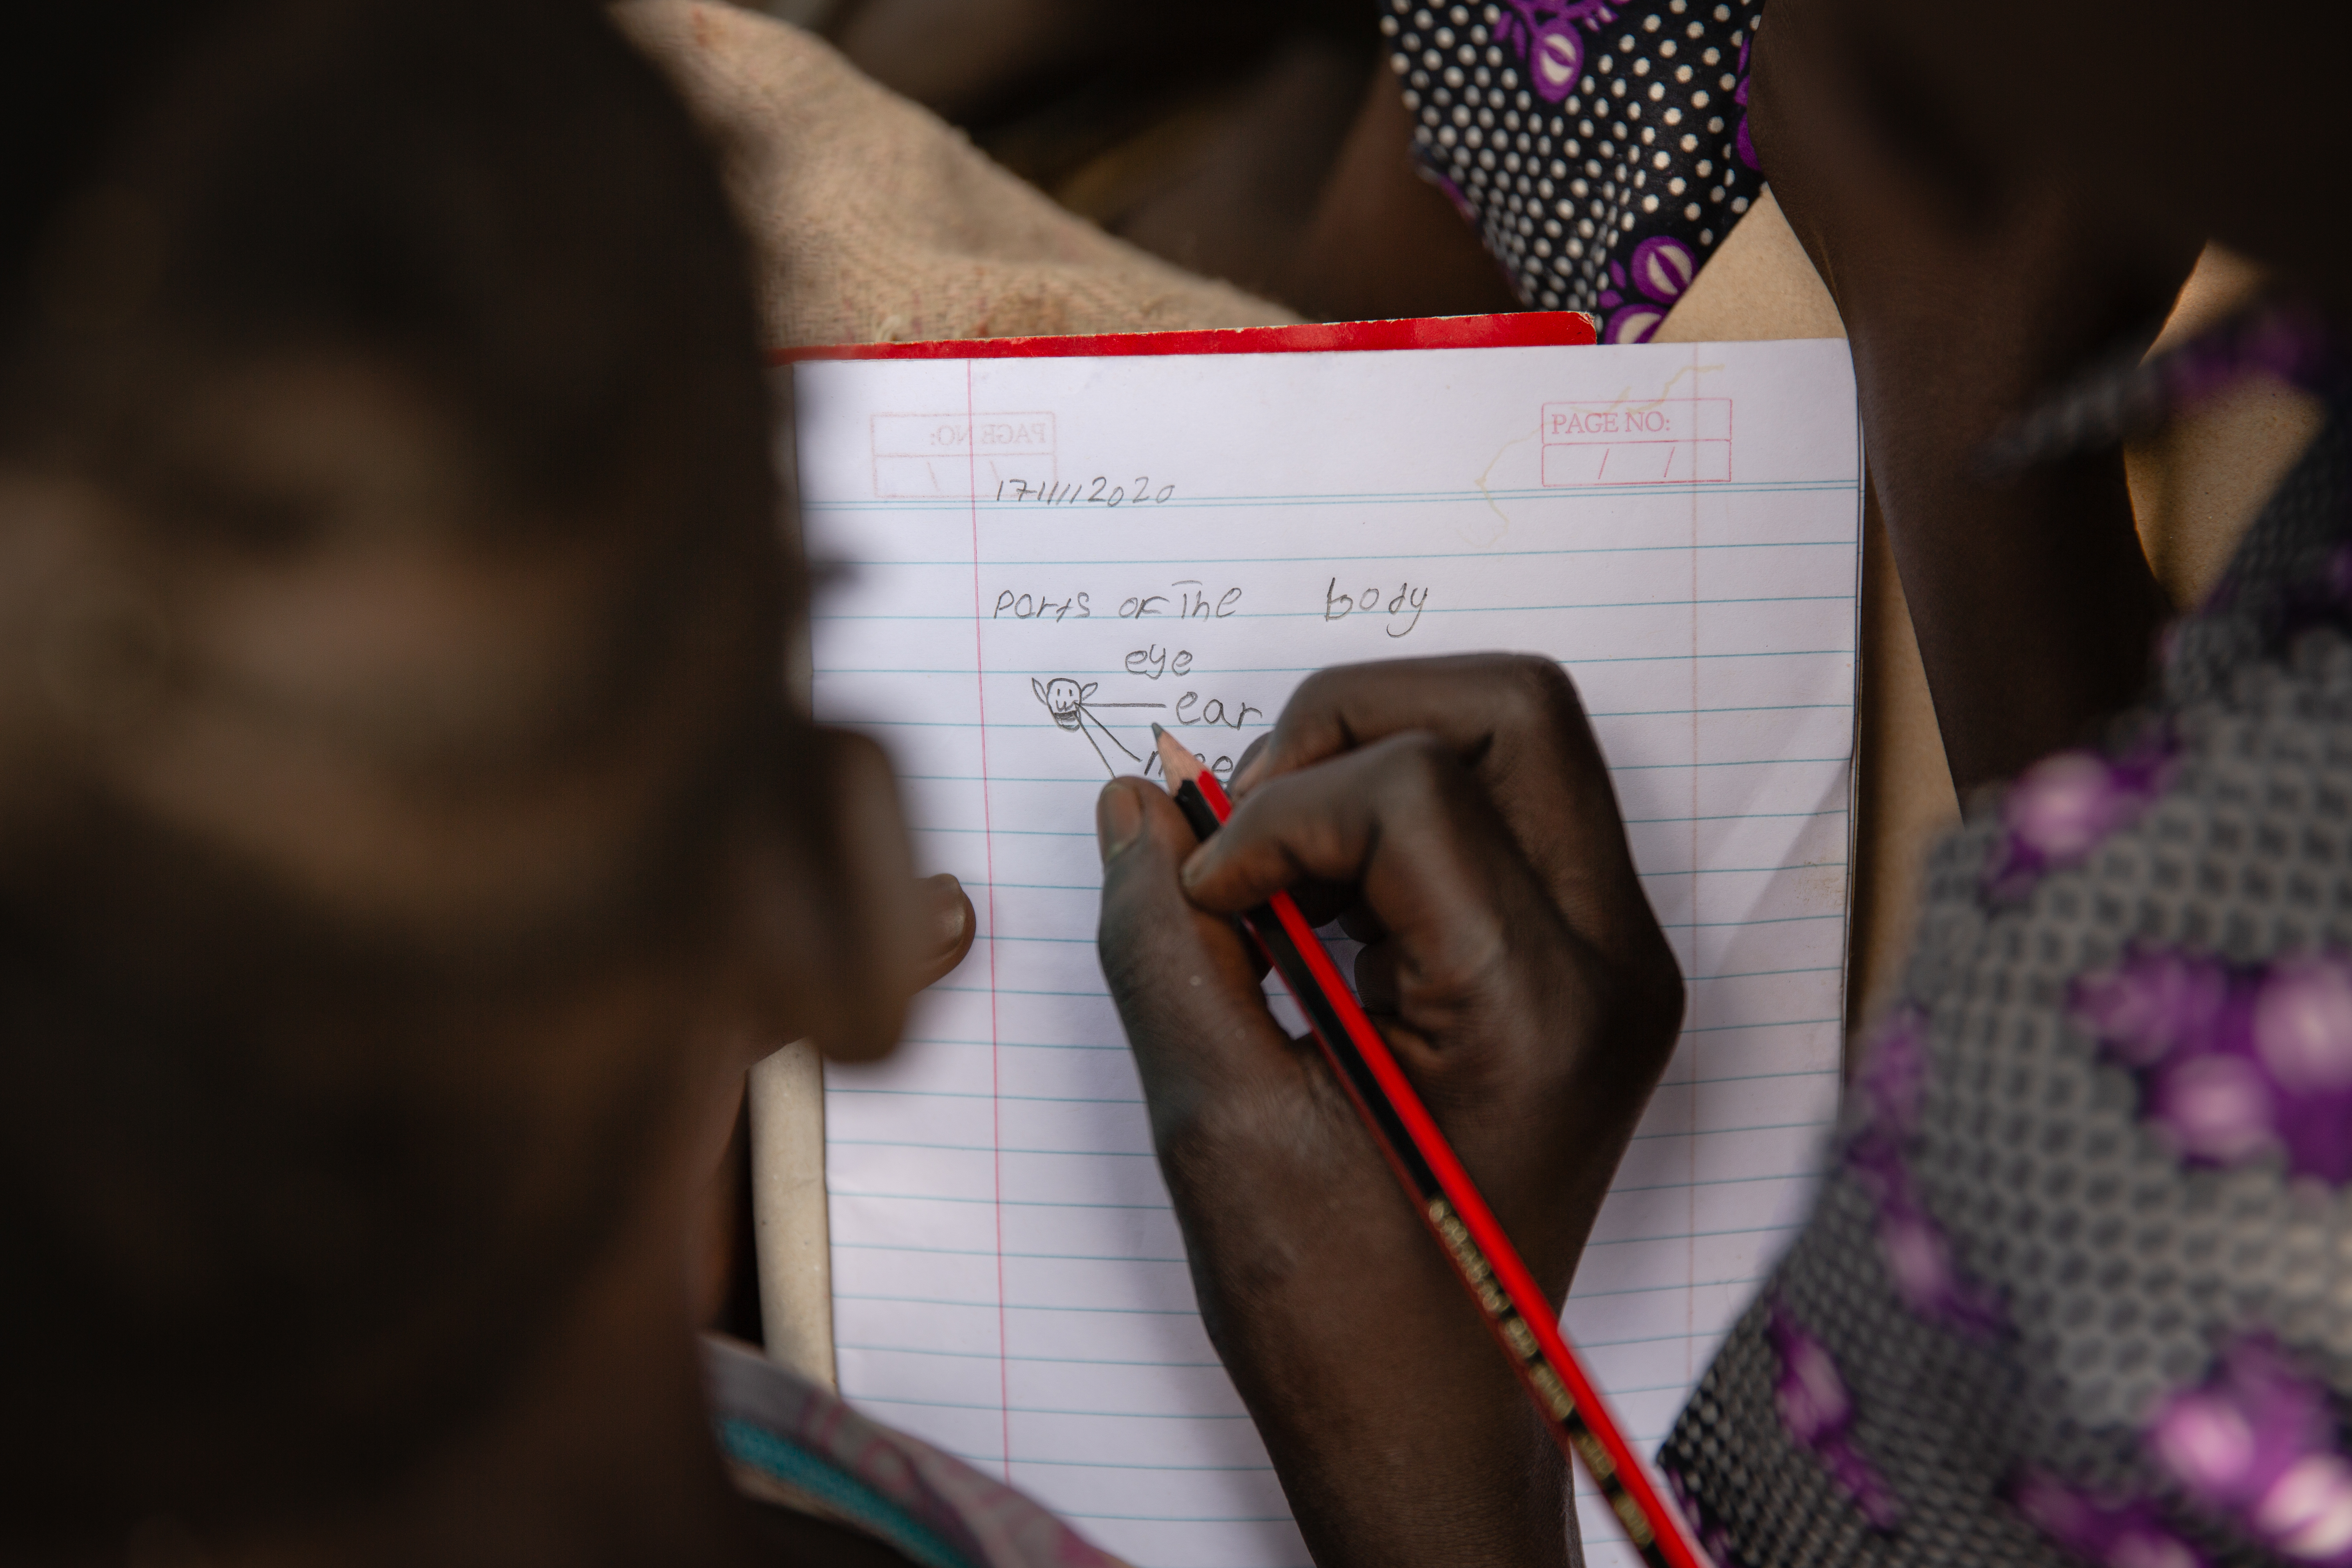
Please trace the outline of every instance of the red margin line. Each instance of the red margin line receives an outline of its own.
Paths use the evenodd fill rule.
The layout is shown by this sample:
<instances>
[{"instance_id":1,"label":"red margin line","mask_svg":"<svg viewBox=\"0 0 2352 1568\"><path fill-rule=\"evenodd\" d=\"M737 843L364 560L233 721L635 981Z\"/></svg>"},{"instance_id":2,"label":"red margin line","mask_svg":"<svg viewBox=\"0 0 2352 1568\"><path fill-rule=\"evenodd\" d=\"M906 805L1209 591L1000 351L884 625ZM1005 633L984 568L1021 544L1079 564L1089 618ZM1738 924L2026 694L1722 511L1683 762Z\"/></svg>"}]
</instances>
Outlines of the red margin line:
<instances>
[{"instance_id":1,"label":"red margin line","mask_svg":"<svg viewBox=\"0 0 2352 1568\"><path fill-rule=\"evenodd\" d=\"M1690 357L1693 431L1690 447L1693 471L1690 491L1690 598L1691 602L1690 727L1693 766L1690 771L1690 847L1694 872L1700 867L1701 769L1703 662L1699 657L1702 646L1701 557L1699 553L1703 498L1697 469L1700 450L1696 426L1701 375L1695 346ZM1689 1137L1686 1142L1685 1321L1683 1358L1686 1381L1695 1384L1698 1376L1692 1350L1696 1331L1696 1097L1695 1093L1685 1100ZM1699 919L1703 878L1694 873L1691 882L1691 969L1697 971L1701 925ZM1687 1081L1696 1084L1700 1071L1696 1035L1686 1032L1677 1039L1677 1055L1685 1040L1691 1041L1690 1060L1684 1065ZM1685 1030L1696 1026L1697 994L1689 991Z\"/></svg>"},{"instance_id":2,"label":"red margin line","mask_svg":"<svg viewBox=\"0 0 2352 1568\"><path fill-rule=\"evenodd\" d=\"M972 549L976 697L980 727L980 755L984 855L988 883L987 895L990 987L992 1157L992 1202L995 1229L995 1279L998 1299L1002 1465L1006 1484L1011 1484L1010 1415L1002 1197L1001 1089L998 1044L997 950L993 940L996 922L987 738L980 523L978 509L976 412L972 364L967 361L967 452Z\"/></svg>"}]
</instances>

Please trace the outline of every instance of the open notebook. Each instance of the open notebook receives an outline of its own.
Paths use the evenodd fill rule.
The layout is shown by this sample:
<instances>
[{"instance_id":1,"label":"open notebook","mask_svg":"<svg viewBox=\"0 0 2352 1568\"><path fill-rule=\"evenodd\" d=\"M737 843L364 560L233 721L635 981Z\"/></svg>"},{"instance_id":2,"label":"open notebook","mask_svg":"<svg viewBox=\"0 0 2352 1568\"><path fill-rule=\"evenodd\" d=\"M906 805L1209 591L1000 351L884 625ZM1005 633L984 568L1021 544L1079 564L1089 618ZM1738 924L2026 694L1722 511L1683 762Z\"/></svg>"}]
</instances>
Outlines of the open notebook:
<instances>
[{"instance_id":1,"label":"open notebook","mask_svg":"<svg viewBox=\"0 0 2352 1568\"><path fill-rule=\"evenodd\" d=\"M1648 890L1690 977L1686 1033L1601 1215L1563 1321L1645 1451L1662 1437L1717 1342L1799 1220L1837 1098L1847 888L1860 490L1855 404L1843 342L812 361L795 367L799 481L812 557L845 567L816 607L814 692L819 715L881 737L901 768L923 868L959 874L980 911L971 957L918 1007L905 1047L880 1066L827 1069L827 1153L841 1390L856 1404L1027 1489L1140 1568L1268 1568L1307 1561L1262 1447L1204 1336L1151 1150L1137 1080L1093 951L1098 885L1091 804L1107 777L1145 771L1154 720L1225 771L1308 671L1331 663L1484 649L1541 650L1568 668L1595 720ZM1634 1561L1605 1515L1587 1513L1583 1536L1595 1563Z\"/></svg>"}]
</instances>

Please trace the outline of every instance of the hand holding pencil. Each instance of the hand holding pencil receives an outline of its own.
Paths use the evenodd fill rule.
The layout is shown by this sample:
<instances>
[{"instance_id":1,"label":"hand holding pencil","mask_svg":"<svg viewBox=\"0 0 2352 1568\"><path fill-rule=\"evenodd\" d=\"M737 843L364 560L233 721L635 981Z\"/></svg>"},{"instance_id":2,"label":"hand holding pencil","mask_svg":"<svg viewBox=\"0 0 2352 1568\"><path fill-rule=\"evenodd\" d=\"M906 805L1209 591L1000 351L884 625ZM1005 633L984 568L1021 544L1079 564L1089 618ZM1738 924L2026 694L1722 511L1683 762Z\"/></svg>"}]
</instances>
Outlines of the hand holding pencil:
<instances>
[{"instance_id":1,"label":"hand holding pencil","mask_svg":"<svg viewBox=\"0 0 2352 1568\"><path fill-rule=\"evenodd\" d=\"M1251 946L1232 921L1289 890L1318 923L1337 915L1367 943L1356 977L1385 1041L1544 1292L1559 1300L1633 1124L1670 1051L1682 1005L1678 973L1633 874L1605 771L1569 682L1543 661L1487 657L1337 669L1308 680L1237 775L1235 814L1204 847L1168 795L1133 781L1113 784L1098 807L1106 862L1101 952L1144 1079L1156 1138L1213 1335L1266 1441L1318 1563L1559 1562L1566 1468L1483 1317L1314 1041L1287 1039L1265 1008Z\"/></svg>"}]
</instances>

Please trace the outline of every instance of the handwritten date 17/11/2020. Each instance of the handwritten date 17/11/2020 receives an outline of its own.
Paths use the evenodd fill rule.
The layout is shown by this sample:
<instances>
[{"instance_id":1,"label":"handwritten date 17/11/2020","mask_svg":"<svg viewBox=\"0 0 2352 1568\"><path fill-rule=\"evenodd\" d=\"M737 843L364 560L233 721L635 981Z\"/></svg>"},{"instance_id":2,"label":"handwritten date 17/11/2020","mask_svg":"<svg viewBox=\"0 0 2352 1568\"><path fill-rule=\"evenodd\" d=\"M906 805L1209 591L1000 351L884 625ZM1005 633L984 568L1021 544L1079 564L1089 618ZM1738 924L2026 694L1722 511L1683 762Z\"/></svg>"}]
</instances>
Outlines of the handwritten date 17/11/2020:
<instances>
[{"instance_id":1,"label":"handwritten date 17/11/2020","mask_svg":"<svg viewBox=\"0 0 2352 1568\"><path fill-rule=\"evenodd\" d=\"M1047 484L1019 478L1000 479L993 500L998 502L1049 506L1096 505L1113 508L1127 504L1164 506L1172 500L1176 487L1171 481L1154 488L1148 475L1122 482L1102 474L1088 479Z\"/></svg>"}]
</instances>

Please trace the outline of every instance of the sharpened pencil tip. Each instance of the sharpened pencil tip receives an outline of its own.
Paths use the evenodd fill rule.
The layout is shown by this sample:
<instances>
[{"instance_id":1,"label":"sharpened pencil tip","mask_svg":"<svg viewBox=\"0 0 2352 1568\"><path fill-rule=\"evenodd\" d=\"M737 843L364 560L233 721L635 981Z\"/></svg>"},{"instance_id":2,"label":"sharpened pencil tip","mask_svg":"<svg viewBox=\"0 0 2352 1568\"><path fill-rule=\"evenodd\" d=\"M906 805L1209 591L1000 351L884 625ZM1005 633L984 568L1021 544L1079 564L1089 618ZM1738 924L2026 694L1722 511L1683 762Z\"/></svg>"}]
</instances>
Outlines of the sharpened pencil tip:
<instances>
[{"instance_id":1,"label":"sharpened pencil tip","mask_svg":"<svg viewBox=\"0 0 2352 1568\"><path fill-rule=\"evenodd\" d=\"M1153 727L1156 747L1166 776L1167 787L1171 793L1194 779L1204 770L1201 760L1156 723Z\"/></svg>"}]
</instances>

